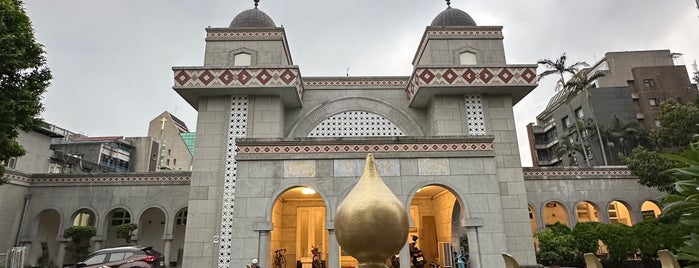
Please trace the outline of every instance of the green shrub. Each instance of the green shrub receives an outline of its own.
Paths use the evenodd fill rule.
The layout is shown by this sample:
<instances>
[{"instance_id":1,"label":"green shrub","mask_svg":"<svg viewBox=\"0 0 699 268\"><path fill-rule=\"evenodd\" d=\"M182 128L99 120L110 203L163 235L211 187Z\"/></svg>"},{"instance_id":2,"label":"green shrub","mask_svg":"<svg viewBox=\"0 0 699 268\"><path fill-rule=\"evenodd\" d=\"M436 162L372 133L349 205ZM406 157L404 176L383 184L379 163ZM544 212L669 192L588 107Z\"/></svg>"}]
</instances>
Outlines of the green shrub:
<instances>
[{"instance_id":1,"label":"green shrub","mask_svg":"<svg viewBox=\"0 0 699 268\"><path fill-rule=\"evenodd\" d=\"M131 236L132 238L133 231L137 229L137 224L131 223L126 223L120 225L116 227L116 237L119 238L124 239L126 244L130 245L132 241L131 240Z\"/></svg>"},{"instance_id":2,"label":"green shrub","mask_svg":"<svg viewBox=\"0 0 699 268\"><path fill-rule=\"evenodd\" d=\"M636 252L638 245L638 237L634 233L632 227L622 224L602 224L599 229L600 231L601 239L607 247L609 254L609 259L615 261L620 262Z\"/></svg>"},{"instance_id":3,"label":"green shrub","mask_svg":"<svg viewBox=\"0 0 699 268\"><path fill-rule=\"evenodd\" d=\"M560 223L556 223L545 231L537 233L535 235L539 242L539 250L537 254L537 258L543 265L566 264L574 262L578 253L575 247L575 241L570 229L566 226Z\"/></svg>"},{"instance_id":4,"label":"green shrub","mask_svg":"<svg viewBox=\"0 0 699 268\"><path fill-rule=\"evenodd\" d=\"M96 235L96 231L95 227L91 226L74 226L65 230L64 237L71 239L70 243L66 246L66 250L71 253L72 257L75 262L82 260L89 255L90 239Z\"/></svg>"},{"instance_id":5,"label":"green shrub","mask_svg":"<svg viewBox=\"0 0 699 268\"><path fill-rule=\"evenodd\" d=\"M582 254L587 253L595 253L599 248L599 241L601 237L600 232L600 227L602 224L598 222L583 222L575 224L577 225L572 229L572 234L574 238L576 247L578 251ZM577 257L582 259L582 255Z\"/></svg>"}]
</instances>

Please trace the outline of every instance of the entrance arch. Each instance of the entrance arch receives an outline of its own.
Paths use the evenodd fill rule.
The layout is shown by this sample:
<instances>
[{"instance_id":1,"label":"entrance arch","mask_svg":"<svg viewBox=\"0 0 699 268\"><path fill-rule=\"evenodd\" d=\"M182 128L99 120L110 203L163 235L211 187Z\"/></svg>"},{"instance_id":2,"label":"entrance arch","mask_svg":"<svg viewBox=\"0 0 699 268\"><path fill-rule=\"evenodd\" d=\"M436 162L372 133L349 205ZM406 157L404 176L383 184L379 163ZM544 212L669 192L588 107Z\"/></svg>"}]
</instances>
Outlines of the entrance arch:
<instances>
[{"instance_id":1,"label":"entrance arch","mask_svg":"<svg viewBox=\"0 0 699 268\"><path fill-rule=\"evenodd\" d=\"M558 222L567 226L570 227L570 225L568 213L568 209L561 202L555 201L548 201L544 206L542 210L542 216L545 227L548 227Z\"/></svg>"},{"instance_id":2,"label":"entrance arch","mask_svg":"<svg viewBox=\"0 0 699 268\"><path fill-rule=\"evenodd\" d=\"M137 239L137 243L144 246L152 246L157 251L164 252L164 245L163 236L165 228L166 216L164 210L158 207L150 207L142 212L139 218L138 228L136 229L138 234Z\"/></svg>"},{"instance_id":3,"label":"entrance arch","mask_svg":"<svg viewBox=\"0 0 699 268\"><path fill-rule=\"evenodd\" d=\"M436 260L442 267L449 266L453 266L452 259L452 252L459 251L463 247L463 251L468 251L468 240L461 223L462 219L465 219L466 211L462 208L461 201L450 187L438 184L430 184L420 188L415 192L410 201L409 212L410 220L409 233L408 238L415 236L419 238L414 246L421 249L425 259L428 263ZM410 238L408 243L413 243Z\"/></svg>"},{"instance_id":4,"label":"entrance arch","mask_svg":"<svg viewBox=\"0 0 699 268\"><path fill-rule=\"evenodd\" d=\"M273 228L270 235L269 267L275 267L274 251L280 249L286 249L284 254L286 262L283 268L296 268L298 262L311 264L312 258L311 248L316 245L321 252L321 259L327 262L329 246L328 233L326 226L327 207L324 200L316 190L309 187L298 186L290 188L279 194L272 205L271 220Z\"/></svg>"}]
</instances>

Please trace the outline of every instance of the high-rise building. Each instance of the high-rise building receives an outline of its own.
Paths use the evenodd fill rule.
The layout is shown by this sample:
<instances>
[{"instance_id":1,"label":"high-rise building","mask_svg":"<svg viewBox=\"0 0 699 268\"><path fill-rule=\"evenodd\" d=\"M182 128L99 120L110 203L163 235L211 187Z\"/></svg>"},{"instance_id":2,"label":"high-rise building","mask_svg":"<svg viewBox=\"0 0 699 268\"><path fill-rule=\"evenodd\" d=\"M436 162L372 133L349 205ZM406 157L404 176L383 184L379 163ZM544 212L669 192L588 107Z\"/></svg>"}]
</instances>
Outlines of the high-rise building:
<instances>
[{"instance_id":1,"label":"high-rise building","mask_svg":"<svg viewBox=\"0 0 699 268\"><path fill-rule=\"evenodd\" d=\"M669 50L610 52L605 54L605 58L589 68L581 71L590 74L601 72L604 76L596 80L593 87L580 94L572 95L566 90L559 91L549 102L546 108L537 117L537 122L527 126L533 166L565 166L588 165L594 166L601 165L622 165L618 155L620 148L607 146L608 141L599 139L602 135L597 133L597 128L604 129L617 119L623 124L637 122L644 128L648 130L656 127L659 122L659 105L668 99L682 103L694 101L697 97L696 85L691 84L685 66L674 66L673 55ZM568 135L576 130L574 124L581 120L592 125L581 133L584 138L585 150L588 154L587 160L580 152L582 148L575 150L570 149L579 142L576 135Z\"/></svg>"},{"instance_id":2,"label":"high-rise building","mask_svg":"<svg viewBox=\"0 0 699 268\"><path fill-rule=\"evenodd\" d=\"M152 137L153 141L159 144L159 148L156 157L156 171L163 171L174 170L181 171L187 171L191 170L192 158L193 154L194 134L190 132L185 123L177 117L166 111L150 121L148 131L148 137Z\"/></svg>"}]
</instances>

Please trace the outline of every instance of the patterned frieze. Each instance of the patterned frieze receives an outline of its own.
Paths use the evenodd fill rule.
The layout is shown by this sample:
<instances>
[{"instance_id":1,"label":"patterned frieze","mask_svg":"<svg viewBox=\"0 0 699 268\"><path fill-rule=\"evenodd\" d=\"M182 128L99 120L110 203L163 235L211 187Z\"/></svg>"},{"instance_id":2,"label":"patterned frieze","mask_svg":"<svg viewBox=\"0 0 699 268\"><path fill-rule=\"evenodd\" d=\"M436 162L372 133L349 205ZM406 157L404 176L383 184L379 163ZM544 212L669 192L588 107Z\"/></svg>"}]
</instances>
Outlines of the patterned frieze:
<instances>
[{"instance_id":1,"label":"patterned frieze","mask_svg":"<svg viewBox=\"0 0 699 268\"><path fill-rule=\"evenodd\" d=\"M176 68L174 71L174 86L183 88L222 87L293 87L297 88L297 92L301 94L303 90L298 68Z\"/></svg>"},{"instance_id":2,"label":"patterned frieze","mask_svg":"<svg viewBox=\"0 0 699 268\"><path fill-rule=\"evenodd\" d=\"M340 153L390 153L413 152L419 153L422 152L454 152L477 151L493 151L493 146L492 142L454 142L452 143L412 143L398 144L394 143L374 144L328 144L324 145L320 144L296 145L240 145L238 148L238 154L308 154L331 153L335 154Z\"/></svg>"},{"instance_id":3,"label":"patterned frieze","mask_svg":"<svg viewBox=\"0 0 699 268\"><path fill-rule=\"evenodd\" d=\"M185 185L190 183L191 172L155 173L135 173L113 174L42 174L26 175L9 171L3 176L11 182L16 182L34 185L49 186L84 185L157 185L164 184Z\"/></svg>"},{"instance_id":4,"label":"patterned frieze","mask_svg":"<svg viewBox=\"0 0 699 268\"><path fill-rule=\"evenodd\" d=\"M546 179L561 179L584 178L606 178L615 177L636 178L629 169L625 168L594 169L570 168L543 169L533 168L524 168L524 176L525 180Z\"/></svg>"},{"instance_id":5,"label":"patterned frieze","mask_svg":"<svg viewBox=\"0 0 699 268\"><path fill-rule=\"evenodd\" d=\"M325 89L334 88L377 88L394 87L403 88L407 86L408 82L408 77L392 78L384 78L368 80L364 79L355 79L339 77L340 78L331 79L323 78L325 79L304 78L304 88L321 88Z\"/></svg>"},{"instance_id":6,"label":"patterned frieze","mask_svg":"<svg viewBox=\"0 0 699 268\"><path fill-rule=\"evenodd\" d=\"M277 40L285 38L285 34L282 30L274 31L233 31L226 29L226 31L222 31L214 29L207 31L206 40Z\"/></svg>"}]
</instances>

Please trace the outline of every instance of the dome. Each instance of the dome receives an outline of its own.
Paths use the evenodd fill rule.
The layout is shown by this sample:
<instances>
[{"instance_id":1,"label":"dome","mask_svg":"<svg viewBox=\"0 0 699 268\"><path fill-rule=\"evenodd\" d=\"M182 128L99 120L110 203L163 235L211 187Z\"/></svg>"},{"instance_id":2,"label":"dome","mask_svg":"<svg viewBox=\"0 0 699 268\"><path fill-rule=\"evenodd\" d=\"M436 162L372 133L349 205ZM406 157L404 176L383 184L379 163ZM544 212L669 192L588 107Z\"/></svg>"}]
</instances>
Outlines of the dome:
<instances>
[{"instance_id":1,"label":"dome","mask_svg":"<svg viewBox=\"0 0 699 268\"><path fill-rule=\"evenodd\" d=\"M229 28L250 28L273 27L277 27L272 19L272 18L262 11L261 12L256 6L255 8L246 10L237 15L230 24Z\"/></svg>"},{"instance_id":2,"label":"dome","mask_svg":"<svg viewBox=\"0 0 699 268\"><path fill-rule=\"evenodd\" d=\"M448 8L436 16L433 20L430 26L477 26L474 20L465 12L459 9L448 7Z\"/></svg>"}]
</instances>

